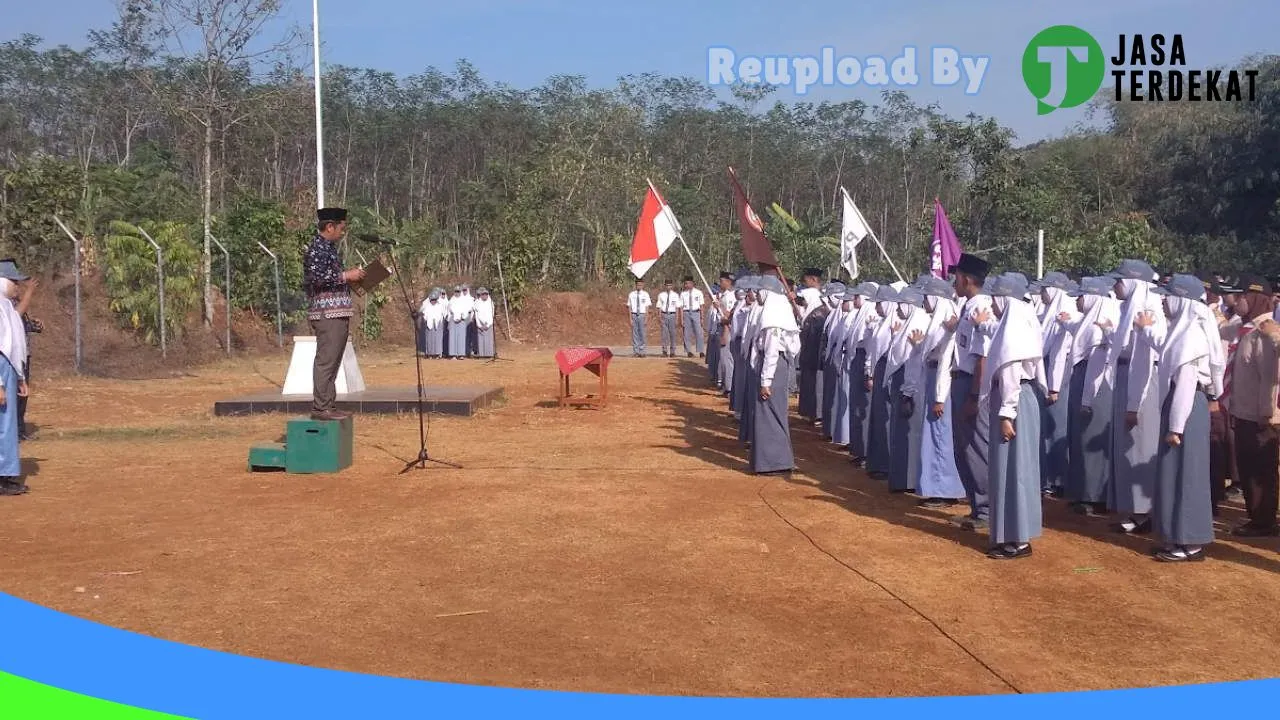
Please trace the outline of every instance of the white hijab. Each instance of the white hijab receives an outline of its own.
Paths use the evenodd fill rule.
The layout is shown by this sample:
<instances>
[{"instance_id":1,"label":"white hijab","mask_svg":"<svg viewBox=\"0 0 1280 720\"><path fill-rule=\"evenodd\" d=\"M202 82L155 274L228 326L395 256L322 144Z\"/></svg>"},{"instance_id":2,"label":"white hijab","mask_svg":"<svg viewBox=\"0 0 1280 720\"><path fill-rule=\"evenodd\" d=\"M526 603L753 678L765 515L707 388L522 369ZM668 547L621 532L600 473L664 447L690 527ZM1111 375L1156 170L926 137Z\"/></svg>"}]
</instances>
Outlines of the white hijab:
<instances>
[{"instance_id":1,"label":"white hijab","mask_svg":"<svg viewBox=\"0 0 1280 720\"><path fill-rule=\"evenodd\" d=\"M1158 374L1160 395L1168 392L1171 382L1183 365L1195 362L1199 381L1208 383L1210 376L1209 360L1212 344L1200 316L1194 306L1202 304L1195 300L1174 296L1165 297L1172 315L1168 332L1160 348Z\"/></svg>"},{"instance_id":2,"label":"white hijab","mask_svg":"<svg viewBox=\"0 0 1280 720\"><path fill-rule=\"evenodd\" d=\"M946 330L945 324L959 315L959 309L955 301L948 298L942 298L934 296L926 296L926 303L933 303L934 307L930 312L929 323L925 331L925 338L922 342L921 352L922 356L927 359L928 355L950 338L953 332Z\"/></svg>"},{"instance_id":3,"label":"white hijab","mask_svg":"<svg viewBox=\"0 0 1280 720\"><path fill-rule=\"evenodd\" d=\"M1074 323L1072 329L1072 341L1071 364L1074 365L1087 359L1093 350L1107 341L1107 331L1098 326L1098 322L1116 328L1120 315L1120 305L1114 298L1087 294L1080 296L1083 298L1084 312L1079 321Z\"/></svg>"},{"instance_id":4,"label":"white hijab","mask_svg":"<svg viewBox=\"0 0 1280 720\"><path fill-rule=\"evenodd\" d=\"M867 361L872 370L878 364L879 360L887 354L893 338L893 325L898 321L896 314L898 302L878 302L873 304L879 309L884 311L883 315L878 314L880 318L867 341Z\"/></svg>"},{"instance_id":5,"label":"white hijab","mask_svg":"<svg viewBox=\"0 0 1280 720\"><path fill-rule=\"evenodd\" d=\"M885 377L885 384L889 386L893 373L906 364L911 355L913 348L909 341L910 335L917 330L924 331L929 322L929 316L923 309L907 303L901 303L898 308L907 307L907 315L905 319L897 318L902 324L902 328L893 334L887 353L887 359Z\"/></svg>"},{"instance_id":6,"label":"white hijab","mask_svg":"<svg viewBox=\"0 0 1280 720\"><path fill-rule=\"evenodd\" d=\"M1226 351L1220 339L1220 330L1216 319L1209 306L1202 302L1197 302L1193 306L1197 319L1203 327L1206 336L1210 338L1208 359L1210 379L1213 386L1215 395L1221 395L1224 388L1224 377L1226 362Z\"/></svg>"},{"instance_id":7,"label":"white hijab","mask_svg":"<svg viewBox=\"0 0 1280 720\"><path fill-rule=\"evenodd\" d=\"M16 303L10 295L16 285L8 278L0 278L0 339L0 353L10 362L19 378L23 377L23 368L27 360L28 350L25 328L21 315L17 312Z\"/></svg>"},{"instance_id":8,"label":"white hijab","mask_svg":"<svg viewBox=\"0 0 1280 720\"><path fill-rule=\"evenodd\" d=\"M494 304L491 298L487 299L482 297L477 297L474 301L474 311L476 323L486 330L493 325L494 319Z\"/></svg>"},{"instance_id":9,"label":"white hijab","mask_svg":"<svg viewBox=\"0 0 1280 720\"><path fill-rule=\"evenodd\" d=\"M1042 376L1044 349L1040 326L1033 307L1022 301L1005 297L993 297L993 307L1003 313L995 332L981 381L981 394L986 397L990 392L994 375L1005 366L1016 363L1023 363L1024 378L1040 380Z\"/></svg>"},{"instance_id":10,"label":"white hijab","mask_svg":"<svg viewBox=\"0 0 1280 720\"><path fill-rule=\"evenodd\" d=\"M448 305L437 298L434 304L429 297L421 306L421 311L426 329L434 329L440 326L445 316Z\"/></svg>"},{"instance_id":11,"label":"white hijab","mask_svg":"<svg viewBox=\"0 0 1280 720\"><path fill-rule=\"evenodd\" d=\"M1139 313L1150 310L1156 317L1154 329L1157 338L1163 334L1165 320L1163 310L1159 303L1152 304L1152 298L1159 298L1152 293L1153 287L1151 282L1123 278L1121 282L1125 290L1126 299L1121 307L1121 317L1110 347L1107 364L1113 368L1124 350L1133 343L1134 323Z\"/></svg>"},{"instance_id":12,"label":"white hijab","mask_svg":"<svg viewBox=\"0 0 1280 720\"><path fill-rule=\"evenodd\" d=\"M1039 314L1043 344L1047 353L1052 351L1058 339L1068 331L1059 321L1058 316L1064 312L1070 315L1075 315L1076 310L1066 292L1058 288L1046 288L1042 291L1050 296L1050 301L1040 307Z\"/></svg>"},{"instance_id":13,"label":"white hijab","mask_svg":"<svg viewBox=\"0 0 1280 720\"><path fill-rule=\"evenodd\" d=\"M786 295L777 292L765 291L765 299L759 320L759 337L763 337L769 330L781 334L784 347L788 354L794 357L799 351L799 329L792 306Z\"/></svg>"},{"instance_id":14,"label":"white hijab","mask_svg":"<svg viewBox=\"0 0 1280 720\"><path fill-rule=\"evenodd\" d=\"M843 343L843 335L846 328L842 327L842 322L847 314L843 309L842 301L832 309L825 320L824 327L824 333L827 339L826 352L826 359L829 360L835 356L837 347ZM836 298L828 298L827 301L832 301Z\"/></svg>"},{"instance_id":15,"label":"white hijab","mask_svg":"<svg viewBox=\"0 0 1280 720\"><path fill-rule=\"evenodd\" d=\"M868 328L872 318L876 313L875 304L869 297L859 296L862 300L862 305L853 309L846 317L845 348L846 354L851 357L858 350L866 336Z\"/></svg>"}]
</instances>

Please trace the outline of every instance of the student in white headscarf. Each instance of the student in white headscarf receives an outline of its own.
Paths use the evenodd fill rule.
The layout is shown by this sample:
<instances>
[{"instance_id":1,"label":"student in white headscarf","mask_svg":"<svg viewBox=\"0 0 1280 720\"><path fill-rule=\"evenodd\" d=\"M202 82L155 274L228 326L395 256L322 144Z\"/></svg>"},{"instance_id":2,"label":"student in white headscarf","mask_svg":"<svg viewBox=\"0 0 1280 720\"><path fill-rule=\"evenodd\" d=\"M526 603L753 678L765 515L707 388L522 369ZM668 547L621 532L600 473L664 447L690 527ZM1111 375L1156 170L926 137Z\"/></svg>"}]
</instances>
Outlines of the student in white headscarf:
<instances>
[{"instance_id":1,"label":"student in white headscarf","mask_svg":"<svg viewBox=\"0 0 1280 720\"><path fill-rule=\"evenodd\" d=\"M1121 318L1111 342L1108 364L1114 374L1113 455L1113 476L1111 510L1126 518L1115 527L1117 531L1127 534L1145 534L1151 531L1150 514L1156 476L1156 462L1161 440L1159 394L1156 382L1157 354L1152 343L1161 341L1168 327L1159 296L1153 293L1156 273L1145 261L1128 259L1123 261L1117 271L1111 273L1118 298L1123 302ZM1136 333L1134 323L1142 312L1151 312L1154 319L1149 333Z\"/></svg>"},{"instance_id":2,"label":"student in white headscarf","mask_svg":"<svg viewBox=\"0 0 1280 720\"><path fill-rule=\"evenodd\" d=\"M872 300L879 286L872 282L864 282L846 292L845 299L849 309L842 318L843 332L843 343L842 354L845 359L845 366L842 380L848 393L847 413L848 429L848 448L851 462L860 463L866 459L866 421L869 399L864 383L866 359L865 341L870 320L878 316Z\"/></svg>"},{"instance_id":3,"label":"student in white headscarf","mask_svg":"<svg viewBox=\"0 0 1280 720\"><path fill-rule=\"evenodd\" d=\"M794 312L779 278L771 274L761 278L762 311L753 343L758 358L759 370L749 461L751 472L758 474L773 473L788 473L794 469L794 456L789 430L789 388L794 362L800 350L799 331Z\"/></svg>"},{"instance_id":4,"label":"student in white headscarf","mask_svg":"<svg viewBox=\"0 0 1280 720\"><path fill-rule=\"evenodd\" d=\"M0 334L0 495L20 495L29 491L22 476L19 445L18 398L28 396L28 389L23 368L27 357L27 341L25 327L13 301L18 298L19 288L12 275L17 274L15 266L11 272L7 266L0 270L0 280Z\"/></svg>"},{"instance_id":5,"label":"student in white headscarf","mask_svg":"<svg viewBox=\"0 0 1280 720\"><path fill-rule=\"evenodd\" d=\"M477 297L473 305L473 313L476 331L475 354L478 357L492 357L496 356L495 331L495 307L487 288L481 287L477 293Z\"/></svg>"},{"instance_id":6,"label":"student in white headscarf","mask_svg":"<svg viewBox=\"0 0 1280 720\"><path fill-rule=\"evenodd\" d=\"M799 378L799 398L798 413L800 417L817 424L823 419L822 407L825 388L823 381L823 361L827 322L839 304L826 291L828 287L819 292L824 301L802 313L801 326L801 352L797 362Z\"/></svg>"},{"instance_id":7,"label":"student in white headscarf","mask_svg":"<svg viewBox=\"0 0 1280 720\"><path fill-rule=\"evenodd\" d=\"M881 319L870 337L866 341L867 355L864 376L870 399L868 415L868 440L866 469L873 479L887 479L891 466L890 423L895 403L890 395L886 372L888 361L887 355L895 333L901 326L901 320L897 316L897 303L898 291L891 285L881 285L875 297L877 313Z\"/></svg>"},{"instance_id":8,"label":"student in white headscarf","mask_svg":"<svg viewBox=\"0 0 1280 720\"><path fill-rule=\"evenodd\" d=\"M469 330L473 306L471 298L463 294L463 285L457 285L447 303L448 337L448 355L455 359L463 359L469 354Z\"/></svg>"},{"instance_id":9,"label":"student in white headscarf","mask_svg":"<svg viewBox=\"0 0 1280 720\"><path fill-rule=\"evenodd\" d=\"M1205 323L1197 307L1203 294L1203 283L1195 276L1175 274L1166 287L1154 291L1163 297L1164 312L1168 320L1168 331L1158 344L1159 358L1157 380L1160 399L1162 444L1160 448L1153 502L1153 528L1162 545L1155 553L1156 559L1166 563L1204 560L1204 546L1214 540L1212 491L1210 486L1208 393L1216 386L1211 359L1211 346L1217 343L1216 327ZM1155 323L1151 313L1143 313L1135 320L1142 333L1150 332Z\"/></svg>"},{"instance_id":10,"label":"student in white headscarf","mask_svg":"<svg viewBox=\"0 0 1280 720\"><path fill-rule=\"evenodd\" d=\"M913 454L912 476L915 480L921 506L931 508L948 507L967 496L956 465L954 447L949 382L954 353L954 334L947 328L958 315L952 286L943 279L930 277L921 283L921 291L925 297L925 310L929 315L929 323L924 331L915 333L910 339L915 346L902 393L911 399L913 423L918 427L919 447Z\"/></svg>"},{"instance_id":11,"label":"student in white headscarf","mask_svg":"<svg viewBox=\"0 0 1280 720\"><path fill-rule=\"evenodd\" d=\"M1068 293L1077 287L1063 272L1049 272L1039 283L1039 295L1042 301L1039 311L1039 320L1045 354L1046 391L1045 410L1042 422L1044 475L1042 479L1042 491L1054 497L1063 497L1069 461L1069 428L1071 417L1068 403L1072 370L1070 359L1072 345L1071 324L1076 314L1075 303ZM1067 320L1061 319L1065 313Z\"/></svg>"},{"instance_id":12,"label":"student in white headscarf","mask_svg":"<svg viewBox=\"0 0 1280 720\"><path fill-rule=\"evenodd\" d=\"M421 351L426 357L437 358L443 356L444 346L444 331L447 309L446 303L442 298L442 290L438 288L433 288L420 307L420 313L423 339Z\"/></svg>"},{"instance_id":13,"label":"student in white headscarf","mask_svg":"<svg viewBox=\"0 0 1280 720\"><path fill-rule=\"evenodd\" d=\"M844 321L854 312L852 292L842 283L831 283L831 300L837 304L838 312L833 312L827 332L826 355L827 371L824 375L824 393L830 396L830 401L824 408L823 424L825 437L838 447L844 448L850 443L850 402L847 372L848 361L845 355L846 336L851 326ZM828 392L827 385L832 386Z\"/></svg>"},{"instance_id":14,"label":"student in white headscarf","mask_svg":"<svg viewBox=\"0 0 1280 720\"><path fill-rule=\"evenodd\" d=\"M914 334L923 332L928 326L930 317L924 308L925 296L915 287L906 287L899 292L895 318L902 325L894 333L886 354L885 379L892 405L889 428L890 464L888 484L891 493L906 493L916 490L916 478L911 472L913 465L911 460L913 451L919 456L919 434L911 432L916 425L911 418L917 411L913 397L906 392L908 365L916 346L909 340Z\"/></svg>"},{"instance_id":15,"label":"student in white headscarf","mask_svg":"<svg viewBox=\"0 0 1280 720\"><path fill-rule=\"evenodd\" d=\"M990 558L1004 560L1021 558L1031 555L1030 542L1042 534L1042 506L1040 484L1042 398L1043 394L1043 341L1034 309L1023 299L1029 285L1021 273L1004 273L991 283L988 293L992 298L993 311L999 321L981 379L980 396L988 407L991 430L989 456L988 492L990 500Z\"/></svg>"},{"instance_id":16,"label":"student in white headscarf","mask_svg":"<svg viewBox=\"0 0 1280 720\"><path fill-rule=\"evenodd\" d=\"M735 281L735 291L739 301L733 311L729 328L730 338L729 347L733 362L732 375L730 379L730 409L737 420L741 421L743 414L743 406L746 393L746 362L742 342L747 320L755 302L754 283L756 278L749 274L739 274Z\"/></svg>"},{"instance_id":17,"label":"student in white headscarf","mask_svg":"<svg viewBox=\"0 0 1280 720\"><path fill-rule=\"evenodd\" d=\"M1070 448L1065 496L1076 513L1099 517L1105 514L1112 481L1113 413L1113 391L1108 378L1108 356L1110 339L1120 319L1120 304L1112 295L1114 283L1109 277L1083 277L1079 288L1070 294L1076 298L1078 314L1071 328L1071 362L1074 366L1068 404L1076 413L1070 424Z\"/></svg>"}]
</instances>

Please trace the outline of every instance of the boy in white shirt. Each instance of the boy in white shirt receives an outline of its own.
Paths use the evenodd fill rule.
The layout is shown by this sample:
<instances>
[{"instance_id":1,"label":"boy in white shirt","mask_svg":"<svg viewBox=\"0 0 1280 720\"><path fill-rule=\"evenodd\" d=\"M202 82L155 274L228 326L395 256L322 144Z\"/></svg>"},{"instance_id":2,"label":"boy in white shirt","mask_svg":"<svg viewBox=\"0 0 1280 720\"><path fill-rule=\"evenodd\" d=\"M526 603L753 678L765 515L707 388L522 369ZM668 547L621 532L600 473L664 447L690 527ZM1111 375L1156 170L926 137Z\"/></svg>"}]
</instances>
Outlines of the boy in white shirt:
<instances>
[{"instance_id":1,"label":"boy in white shirt","mask_svg":"<svg viewBox=\"0 0 1280 720\"><path fill-rule=\"evenodd\" d=\"M635 282L635 289L628 295L628 306L631 316L633 356L638 358L645 356L645 323L648 309L652 304L650 296L644 288L644 281L638 278Z\"/></svg>"}]
</instances>

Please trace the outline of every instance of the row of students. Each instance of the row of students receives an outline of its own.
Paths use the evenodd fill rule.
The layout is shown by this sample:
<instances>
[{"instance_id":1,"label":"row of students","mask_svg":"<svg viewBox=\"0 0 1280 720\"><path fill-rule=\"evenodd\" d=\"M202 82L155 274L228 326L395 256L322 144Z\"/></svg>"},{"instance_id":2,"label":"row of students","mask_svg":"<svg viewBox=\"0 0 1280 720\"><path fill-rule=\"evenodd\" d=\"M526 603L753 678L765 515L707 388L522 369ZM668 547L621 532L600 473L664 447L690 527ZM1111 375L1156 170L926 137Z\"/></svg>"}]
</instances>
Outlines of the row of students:
<instances>
[{"instance_id":1,"label":"row of students","mask_svg":"<svg viewBox=\"0 0 1280 720\"><path fill-rule=\"evenodd\" d=\"M786 369L799 366L799 413L893 492L918 494L924 506L969 505L961 527L989 531L991 559L1017 559L1031 555L1031 542L1041 535L1043 496L1065 497L1083 515L1115 514L1117 532L1155 535L1161 540L1154 557L1165 562L1198 561L1213 538L1213 514L1221 495L1211 476L1210 419L1227 409L1250 520L1234 532L1246 536L1275 535L1280 409L1277 404L1279 337L1270 285L1250 277L1239 290L1189 275L1174 274L1163 286L1147 262L1127 259L1111 274L1074 280L1055 272L1032 284L1019 272L990 276L986 261L966 254L949 271L952 283L925 275L912 284L828 283L819 289L820 305L799 320L778 277L744 275L733 284L737 305L728 317L726 344L732 370L727 388L753 473L790 472L794 464L789 434ZM1224 308L1209 306L1210 294L1232 298L1227 304L1239 319L1234 325ZM1222 345L1228 335L1240 336L1234 350ZM1246 399L1234 390L1244 381Z\"/></svg>"}]
</instances>

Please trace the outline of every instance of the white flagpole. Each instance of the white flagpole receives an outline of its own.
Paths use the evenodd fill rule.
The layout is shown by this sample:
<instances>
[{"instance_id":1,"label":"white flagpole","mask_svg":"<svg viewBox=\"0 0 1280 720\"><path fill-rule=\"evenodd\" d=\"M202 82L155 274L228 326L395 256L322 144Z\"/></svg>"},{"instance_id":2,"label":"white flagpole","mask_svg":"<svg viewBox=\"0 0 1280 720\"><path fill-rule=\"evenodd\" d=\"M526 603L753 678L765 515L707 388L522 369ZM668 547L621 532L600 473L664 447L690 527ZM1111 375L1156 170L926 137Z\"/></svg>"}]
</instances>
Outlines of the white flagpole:
<instances>
[{"instance_id":1,"label":"white flagpole","mask_svg":"<svg viewBox=\"0 0 1280 720\"><path fill-rule=\"evenodd\" d=\"M866 220L861 211L843 187L840 188L849 201L867 229L869 235L877 245L886 261L887 261L901 282L906 282L902 275L892 260L881 242L876 235L870 224Z\"/></svg>"},{"instance_id":2,"label":"white flagpole","mask_svg":"<svg viewBox=\"0 0 1280 720\"><path fill-rule=\"evenodd\" d=\"M325 208L324 155L323 150L322 127L322 105L319 30L318 0L313 0L313 51L316 141L317 193L318 208Z\"/></svg>"},{"instance_id":3,"label":"white flagpole","mask_svg":"<svg viewBox=\"0 0 1280 720\"><path fill-rule=\"evenodd\" d=\"M1044 278L1044 273L1043 267L1044 261L1044 232L1042 228L1038 233L1037 273L1038 278Z\"/></svg>"},{"instance_id":4,"label":"white flagpole","mask_svg":"<svg viewBox=\"0 0 1280 720\"><path fill-rule=\"evenodd\" d=\"M663 211L669 218L677 229L677 238L688 255L696 271L706 288L709 297L714 298L710 285L702 272L698 263L687 244L683 236L682 229L678 220L663 199ZM663 198L662 194L658 192L656 188L647 177L646 182L657 197ZM718 305L718 300L712 299L711 302Z\"/></svg>"}]
</instances>

